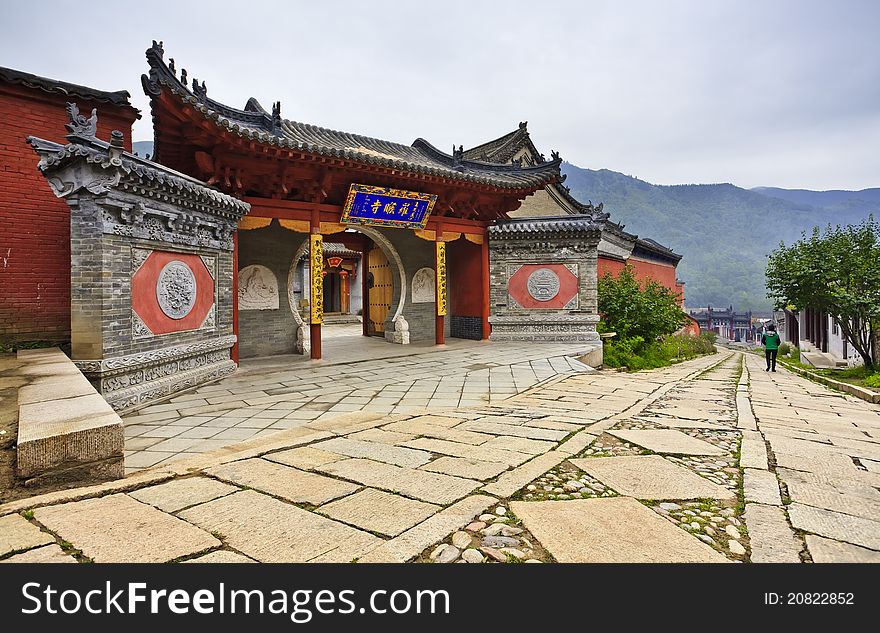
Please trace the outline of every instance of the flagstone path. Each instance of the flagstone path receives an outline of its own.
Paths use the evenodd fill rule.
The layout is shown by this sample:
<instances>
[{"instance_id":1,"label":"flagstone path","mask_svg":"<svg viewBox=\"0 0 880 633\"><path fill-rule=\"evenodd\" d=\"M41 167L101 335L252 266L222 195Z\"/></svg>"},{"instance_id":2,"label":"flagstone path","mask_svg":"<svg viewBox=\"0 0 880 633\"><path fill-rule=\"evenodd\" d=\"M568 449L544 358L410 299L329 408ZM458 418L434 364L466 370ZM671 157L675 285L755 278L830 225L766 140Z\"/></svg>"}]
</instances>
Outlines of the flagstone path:
<instances>
[{"instance_id":1,"label":"flagstone path","mask_svg":"<svg viewBox=\"0 0 880 633\"><path fill-rule=\"evenodd\" d=\"M123 480L0 505L0 562L174 561L187 562L623 562L879 562L880 546L880 407L834 392L785 371L765 374L758 357L724 351L665 369L634 373L576 371L576 364L529 389L471 407L387 412L341 412L207 453L192 455L132 474Z\"/></svg>"}]
</instances>

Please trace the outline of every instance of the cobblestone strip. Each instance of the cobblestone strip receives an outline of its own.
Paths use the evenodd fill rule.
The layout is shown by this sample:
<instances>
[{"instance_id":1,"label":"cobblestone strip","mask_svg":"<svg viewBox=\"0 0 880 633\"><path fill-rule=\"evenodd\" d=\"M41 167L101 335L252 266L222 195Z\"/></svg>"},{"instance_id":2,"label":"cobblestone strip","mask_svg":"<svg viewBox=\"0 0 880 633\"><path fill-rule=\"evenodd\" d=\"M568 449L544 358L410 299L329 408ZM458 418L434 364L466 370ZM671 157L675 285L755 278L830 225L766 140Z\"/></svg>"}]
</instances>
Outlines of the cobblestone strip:
<instances>
[{"instance_id":1,"label":"cobblestone strip","mask_svg":"<svg viewBox=\"0 0 880 633\"><path fill-rule=\"evenodd\" d=\"M405 562L418 556L423 550L446 537L451 531L456 530L468 524L477 516L497 501L493 497L484 495L472 495L453 504L419 524L396 537L386 542L359 559L358 562Z\"/></svg>"},{"instance_id":2,"label":"cobblestone strip","mask_svg":"<svg viewBox=\"0 0 880 633\"><path fill-rule=\"evenodd\" d=\"M749 371L745 356L740 355L742 370L736 393L737 427L743 430L739 465L743 472L743 493L745 508L744 517L751 550L750 561L754 563L801 563L800 554L803 547L789 523L784 509L776 474L770 467L765 439L758 427L752 408L749 387Z\"/></svg>"}]
</instances>

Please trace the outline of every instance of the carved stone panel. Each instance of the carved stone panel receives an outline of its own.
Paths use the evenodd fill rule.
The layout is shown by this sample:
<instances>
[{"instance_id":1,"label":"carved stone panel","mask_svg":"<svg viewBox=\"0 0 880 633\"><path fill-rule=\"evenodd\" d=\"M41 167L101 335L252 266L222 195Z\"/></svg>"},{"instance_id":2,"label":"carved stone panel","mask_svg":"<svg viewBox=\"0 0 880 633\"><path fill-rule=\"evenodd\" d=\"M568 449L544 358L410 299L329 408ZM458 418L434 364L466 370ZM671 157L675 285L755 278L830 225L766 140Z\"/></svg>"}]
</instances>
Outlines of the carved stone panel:
<instances>
[{"instance_id":1,"label":"carved stone panel","mask_svg":"<svg viewBox=\"0 0 880 633\"><path fill-rule=\"evenodd\" d=\"M412 284L412 303L433 303L435 300L435 271L431 268L425 267L420 269L414 274Z\"/></svg>"},{"instance_id":2,"label":"carved stone panel","mask_svg":"<svg viewBox=\"0 0 880 633\"><path fill-rule=\"evenodd\" d=\"M196 300L196 279L191 269L183 261L175 260L166 264L159 274L156 286L156 294L159 305L163 313L170 318L177 320L184 318L192 311Z\"/></svg>"},{"instance_id":3,"label":"carved stone panel","mask_svg":"<svg viewBox=\"0 0 880 633\"><path fill-rule=\"evenodd\" d=\"M548 268L538 268L529 275L527 281L527 289L530 296L537 301L549 301L558 295L560 288L560 280L558 275L553 271Z\"/></svg>"},{"instance_id":4,"label":"carved stone panel","mask_svg":"<svg viewBox=\"0 0 880 633\"><path fill-rule=\"evenodd\" d=\"M277 280L273 272L265 266L257 265L250 265L239 271L238 286L238 304L239 310L271 310L279 308L279 293Z\"/></svg>"}]
</instances>

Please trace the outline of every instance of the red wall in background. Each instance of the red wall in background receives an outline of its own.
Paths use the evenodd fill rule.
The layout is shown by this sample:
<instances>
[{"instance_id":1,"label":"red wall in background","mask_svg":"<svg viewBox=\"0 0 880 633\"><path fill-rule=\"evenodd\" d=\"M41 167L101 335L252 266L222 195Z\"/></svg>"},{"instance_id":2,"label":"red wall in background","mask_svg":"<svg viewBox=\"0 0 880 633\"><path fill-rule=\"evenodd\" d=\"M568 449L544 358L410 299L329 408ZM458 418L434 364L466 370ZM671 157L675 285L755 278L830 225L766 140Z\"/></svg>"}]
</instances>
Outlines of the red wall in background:
<instances>
[{"instance_id":1,"label":"red wall in background","mask_svg":"<svg viewBox=\"0 0 880 633\"><path fill-rule=\"evenodd\" d=\"M676 269L674 265L651 262L631 257L625 262L599 256L598 261L598 273L600 277L609 271L612 275L616 275L623 270L626 264L633 266L637 279L642 280L650 277L675 292L680 292L681 288L676 281Z\"/></svg>"},{"instance_id":2,"label":"red wall in background","mask_svg":"<svg viewBox=\"0 0 880 633\"><path fill-rule=\"evenodd\" d=\"M447 243L447 257L450 315L480 317L482 313L483 289L481 279L482 275L481 246L473 243L462 237L456 241Z\"/></svg>"},{"instance_id":3,"label":"red wall in background","mask_svg":"<svg viewBox=\"0 0 880 633\"><path fill-rule=\"evenodd\" d=\"M138 113L134 108L102 103L0 82L0 341L67 341L70 337L70 241L69 208L63 200L56 198L37 168L38 157L24 139L31 135L65 144L66 102L76 102L82 113L88 116L93 108L98 109L98 137L109 141L111 130L118 129L124 133L126 150L131 150L131 127Z\"/></svg>"}]
</instances>

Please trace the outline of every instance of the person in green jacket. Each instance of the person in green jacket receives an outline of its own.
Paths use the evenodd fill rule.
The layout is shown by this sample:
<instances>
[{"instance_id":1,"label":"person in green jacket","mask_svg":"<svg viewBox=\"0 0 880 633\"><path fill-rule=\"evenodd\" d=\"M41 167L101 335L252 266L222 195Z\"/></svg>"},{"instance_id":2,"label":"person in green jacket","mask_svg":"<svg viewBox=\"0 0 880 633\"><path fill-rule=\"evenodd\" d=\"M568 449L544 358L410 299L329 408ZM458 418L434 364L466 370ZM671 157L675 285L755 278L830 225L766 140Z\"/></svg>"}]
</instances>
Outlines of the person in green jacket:
<instances>
[{"instance_id":1,"label":"person in green jacket","mask_svg":"<svg viewBox=\"0 0 880 633\"><path fill-rule=\"evenodd\" d=\"M765 371L776 372L776 360L779 347L781 343L781 339L776 330L775 324L771 323L766 326L766 330L761 338L761 342L764 347L767 366Z\"/></svg>"}]
</instances>

